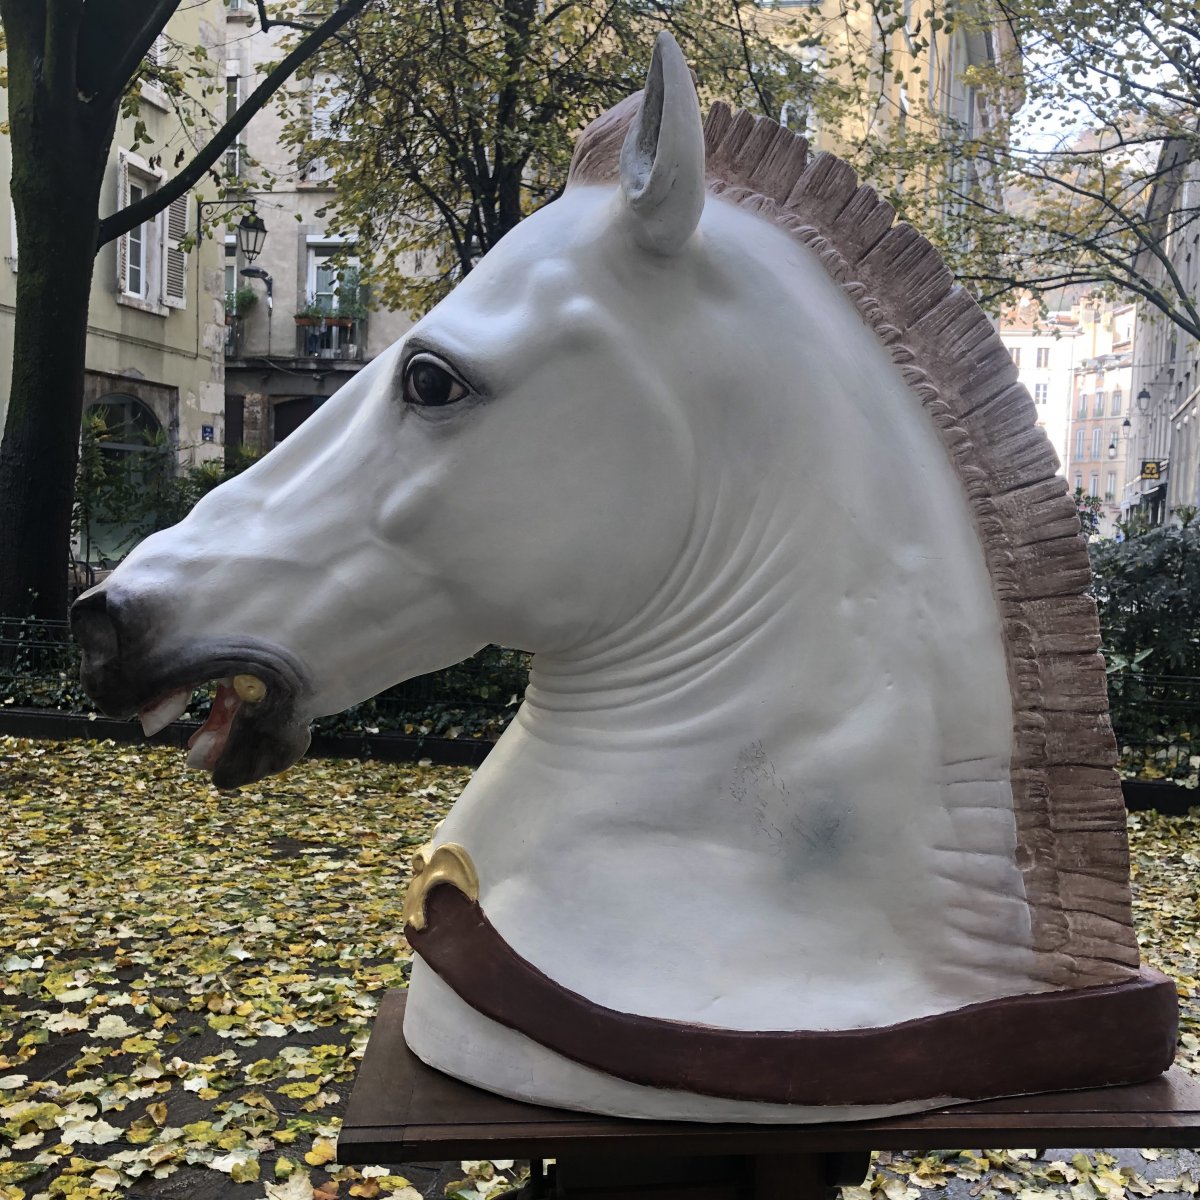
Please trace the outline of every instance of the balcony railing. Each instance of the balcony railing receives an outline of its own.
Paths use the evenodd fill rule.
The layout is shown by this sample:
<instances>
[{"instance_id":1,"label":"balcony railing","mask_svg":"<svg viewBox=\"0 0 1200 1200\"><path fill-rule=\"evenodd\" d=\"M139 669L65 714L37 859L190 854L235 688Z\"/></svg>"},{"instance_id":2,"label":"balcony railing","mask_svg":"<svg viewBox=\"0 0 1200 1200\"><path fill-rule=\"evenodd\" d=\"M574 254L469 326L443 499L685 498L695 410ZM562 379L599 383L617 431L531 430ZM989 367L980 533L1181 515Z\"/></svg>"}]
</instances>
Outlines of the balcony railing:
<instances>
[{"instance_id":1,"label":"balcony railing","mask_svg":"<svg viewBox=\"0 0 1200 1200\"><path fill-rule=\"evenodd\" d=\"M296 315L296 357L348 361L362 361L365 356L367 329L367 318L345 318L334 316L310 316Z\"/></svg>"},{"instance_id":2,"label":"balcony railing","mask_svg":"<svg viewBox=\"0 0 1200 1200\"><path fill-rule=\"evenodd\" d=\"M243 355L244 331L245 321L234 316L232 319L227 318L225 326L225 358L230 359L240 359Z\"/></svg>"}]
</instances>

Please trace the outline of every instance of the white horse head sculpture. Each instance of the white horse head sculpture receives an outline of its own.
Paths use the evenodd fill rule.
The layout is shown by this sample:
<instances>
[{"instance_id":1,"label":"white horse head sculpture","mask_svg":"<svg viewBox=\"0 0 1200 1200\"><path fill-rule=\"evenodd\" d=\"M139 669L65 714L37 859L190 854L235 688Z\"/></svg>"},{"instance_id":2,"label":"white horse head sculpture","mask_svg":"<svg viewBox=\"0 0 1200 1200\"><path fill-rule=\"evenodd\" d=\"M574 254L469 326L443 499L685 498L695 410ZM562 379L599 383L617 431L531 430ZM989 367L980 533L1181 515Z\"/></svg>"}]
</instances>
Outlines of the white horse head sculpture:
<instances>
[{"instance_id":1,"label":"white horse head sculpture","mask_svg":"<svg viewBox=\"0 0 1200 1200\"><path fill-rule=\"evenodd\" d=\"M483 1087L544 1103L638 1116L775 1121L874 1115L981 1095L1147 1077L1170 1063L1173 989L1142 973L1131 927L1123 823L1085 555L1072 502L998 337L925 244L840 163L771 123L716 107L705 125L679 48L661 36L644 93L605 115L582 138L567 193L512 231L450 296L262 462L202 500L182 524L147 540L75 609L89 686L106 707L165 722L202 678L229 679L191 757L227 787L285 767L304 750L308 722L495 642L536 652L526 702L423 855L405 919L417 952L405 1034L426 1061ZM1127 1053L1102 1040L1118 1028Z\"/></svg>"}]
</instances>

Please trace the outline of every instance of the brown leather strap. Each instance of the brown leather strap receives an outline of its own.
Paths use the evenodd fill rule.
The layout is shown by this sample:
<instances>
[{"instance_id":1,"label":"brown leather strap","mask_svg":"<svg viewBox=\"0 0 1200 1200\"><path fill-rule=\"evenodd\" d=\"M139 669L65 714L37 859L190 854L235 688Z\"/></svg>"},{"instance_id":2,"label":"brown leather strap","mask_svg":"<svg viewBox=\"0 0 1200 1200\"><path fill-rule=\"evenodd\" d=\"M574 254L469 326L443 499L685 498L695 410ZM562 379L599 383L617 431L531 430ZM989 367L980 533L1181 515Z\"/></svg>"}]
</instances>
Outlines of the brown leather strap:
<instances>
[{"instance_id":1,"label":"brown leather strap","mask_svg":"<svg viewBox=\"0 0 1200 1200\"><path fill-rule=\"evenodd\" d=\"M725 1098L813 1106L885 1104L937 1097L972 1099L1140 1082L1168 1070L1176 1049L1177 1001L1174 983L1150 969L1124 984L1010 997L880 1028L833 1031L737 1031L633 1015L603 1007L560 985L515 952L490 923L480 906L451 885L434 886L425 897L428 922L424 931L406 925L407 940L428 964L471 1008L573 1061L638 1084Z\"/></svg>"}]
</instances>

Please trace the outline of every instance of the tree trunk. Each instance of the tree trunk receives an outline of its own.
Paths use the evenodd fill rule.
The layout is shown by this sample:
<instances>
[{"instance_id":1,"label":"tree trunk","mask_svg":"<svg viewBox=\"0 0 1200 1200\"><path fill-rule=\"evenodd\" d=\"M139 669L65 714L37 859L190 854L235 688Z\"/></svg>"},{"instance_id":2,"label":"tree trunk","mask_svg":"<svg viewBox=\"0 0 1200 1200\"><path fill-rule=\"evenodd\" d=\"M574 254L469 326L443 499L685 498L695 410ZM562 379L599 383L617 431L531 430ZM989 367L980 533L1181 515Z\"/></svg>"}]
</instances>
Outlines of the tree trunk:
<instances>
[{"instance_id":1,"label":"tree trunk","mask_svg":"<svg viewBox=\"0 0 1200 1200\"><path fill-rule=\"evenodd\" d=\"M90 286L94 267L99 198L117 111L98 115L77 104L53 106L34 102L24 121L14 121L12 193L18 232L19 257L12 377L0 458L0 614L65 619L68 600L68 557L75 472L80 435Z\"/></svg>"}]
</instances>

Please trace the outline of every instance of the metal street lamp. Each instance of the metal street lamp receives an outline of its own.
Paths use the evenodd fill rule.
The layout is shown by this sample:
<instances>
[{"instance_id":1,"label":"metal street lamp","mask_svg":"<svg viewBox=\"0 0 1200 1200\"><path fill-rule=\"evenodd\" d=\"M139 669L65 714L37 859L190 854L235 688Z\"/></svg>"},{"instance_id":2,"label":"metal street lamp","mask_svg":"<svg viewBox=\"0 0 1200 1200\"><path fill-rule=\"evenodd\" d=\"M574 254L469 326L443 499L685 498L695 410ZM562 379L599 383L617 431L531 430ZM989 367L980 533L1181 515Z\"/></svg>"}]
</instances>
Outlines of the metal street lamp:
<instances>
[{"instance_id":1,"label":"metal street lamp","mask_svg":"<svg viewBox=\"0 0 1200 1200\"><path fill-rule=\"evenodd\" d=\"M265 283L267 307L269 311L273 308L273 277L262 268L250 267L241 269L240 274L245 277L260 279Z\"/></svg>"},{"instance_id":2,"label":"metal street lamp","mask_svg":"<svg viewBox=\"0 0 1200 1200\"><path fill-rule=\"evenodd\" d=\"M243 217L237 227L237 233L239 248L246 261L253 262L262 250L265 241L266 229L264 221L253 211Z\"/></svg>"},{"instance_id":3,"label":"metal street lamp","mask_svg":"<svg viewBox=\"0 0 1200 1200\"><path fill-rule=\"evenodd\" d=\"M239 250L246 261L251 262L261 253L267 232L265 224L258 215L251 200L251 211L243 216L236 228ZM247 204L246 200L241 198L218 200L197 200L197 246L203 239L204 224L206 211L224 207L231 207Z\"/></svg>"},{"instance_id":4,"label":"metal street lamp","mask_svg":"<svg viewBox=\"0 0 1200 1200\"><path fill-rule=\"evenodd\" d=\"M1139 412L1143 414L1147 412L1152 397L1148 388L1144 387L1137 393L1136 401Z\"/></svg>"},{"instance_id":5,"label":"metal street lamp","mask_svg":"<svg viewBox=\"0 0 1200 1200\"><path fill-rule=\"evenodd\" d=\"M1121 426L1122 436L1123 440L1128 440L1131 434L1131 422L1128 416L1123 421Z\"/></svg>"},{"instance_id":6,"label":"metal street lamp","mask_svg":"<svg viewBox=\"0 0 1200 1200\"><path fill-rule=\"evenodd\" d=\"M1109 459L1115 459L1117 456L1118 450L1115 437L1110 442L1108 449L1108 455Z\"/></svg>"}]
</instances>

